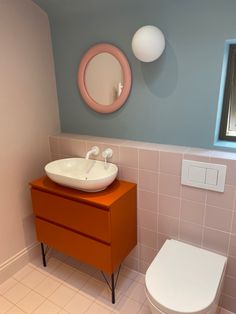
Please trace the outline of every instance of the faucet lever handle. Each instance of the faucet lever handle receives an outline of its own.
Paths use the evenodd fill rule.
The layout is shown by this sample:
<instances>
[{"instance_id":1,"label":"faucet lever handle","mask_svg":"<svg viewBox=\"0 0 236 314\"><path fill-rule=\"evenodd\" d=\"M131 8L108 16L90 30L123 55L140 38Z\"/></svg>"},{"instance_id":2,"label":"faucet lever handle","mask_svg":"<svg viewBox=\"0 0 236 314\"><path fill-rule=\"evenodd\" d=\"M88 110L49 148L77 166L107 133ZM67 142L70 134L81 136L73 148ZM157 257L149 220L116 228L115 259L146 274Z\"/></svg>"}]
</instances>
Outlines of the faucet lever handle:
<instances>
[{"instance_id":1,"label":"faucet lever handle","mask_svg":"<svg viewBox=\"0 0 236 314\"><path fill-rule=\"evenodd\" d=\"M105 149L102 153L102 157L106 159L111 158L113 154L113 150L110 148Z\"/></svg>"},{"instance_id":2,"label":"faucet lever handle","mask_svg":"<svg viewBox=\"0 0 236 314\"><path fill-rule=\"evenodd\" d=\"M93 146L91 149L93 155L96 156L99 154L99 150L100 151L98 146Z\"/></svg>"}]
</instances>

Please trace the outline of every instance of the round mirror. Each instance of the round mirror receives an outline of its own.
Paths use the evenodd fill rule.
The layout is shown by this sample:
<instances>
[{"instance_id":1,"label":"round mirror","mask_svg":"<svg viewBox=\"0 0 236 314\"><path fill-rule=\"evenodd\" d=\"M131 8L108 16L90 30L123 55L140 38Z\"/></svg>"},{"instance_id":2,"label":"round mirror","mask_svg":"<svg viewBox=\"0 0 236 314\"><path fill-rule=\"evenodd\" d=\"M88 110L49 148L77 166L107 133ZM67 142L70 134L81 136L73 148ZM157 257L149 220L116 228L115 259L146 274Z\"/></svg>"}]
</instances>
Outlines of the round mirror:
<instances>
[{"instance_id":1,"label":"round mirror","mask_svg":"<svg viewBox=\"0 0 236 314\"><path fill-rule=\"evenodd\" d=\"M78 84L81 95L87 104L96 111L102 113L109 113L118 110L125 102L129 94L131 86L131 72L127 59L120 49L110 44L99 44L90 48L83 57L80 63L78 71Z\"/></svg>"}]
</instances>

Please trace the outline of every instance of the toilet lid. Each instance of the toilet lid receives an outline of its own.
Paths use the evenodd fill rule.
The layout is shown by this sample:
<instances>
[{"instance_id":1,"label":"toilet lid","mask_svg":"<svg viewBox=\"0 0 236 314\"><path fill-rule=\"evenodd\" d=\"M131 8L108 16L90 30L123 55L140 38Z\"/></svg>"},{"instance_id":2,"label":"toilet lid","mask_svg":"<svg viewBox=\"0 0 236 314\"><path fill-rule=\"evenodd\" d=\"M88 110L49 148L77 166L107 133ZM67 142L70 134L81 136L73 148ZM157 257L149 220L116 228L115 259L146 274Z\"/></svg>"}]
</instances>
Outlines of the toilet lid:
<instances>
[{"instance_id":1,"label":"toilet lid","mask_svg":"<svg viewBox=\"0 0 236 314\"><path fill-rule=\"evenodd\" d=\"M167 240L151 264L147 271L145 279L147 292L148 296L153 304L161 310L167 313L205 313L206 309L214 302L227 260L224 256L174 240Z\"/></svg>"}]
</instances>

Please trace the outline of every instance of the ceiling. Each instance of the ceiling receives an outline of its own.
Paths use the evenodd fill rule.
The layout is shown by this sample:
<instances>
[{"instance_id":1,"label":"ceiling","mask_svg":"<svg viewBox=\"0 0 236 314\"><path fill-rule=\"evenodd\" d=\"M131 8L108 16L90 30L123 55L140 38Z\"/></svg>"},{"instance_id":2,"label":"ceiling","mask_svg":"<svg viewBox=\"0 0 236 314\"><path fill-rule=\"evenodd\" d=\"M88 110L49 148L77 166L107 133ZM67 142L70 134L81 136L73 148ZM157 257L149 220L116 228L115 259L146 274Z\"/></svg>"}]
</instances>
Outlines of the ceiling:
<instances>
[{"instance_id":1,"label":"ceiling","mask_svg":"<svg viewBox=\"0 0 236 314\"><path fill-rule=\"evenodd\" d=\"M33 0L36 4L42 8L49 16L51 18L60 18L67 17L73 15L84 17L89 16L90 13L105 11L110 11L114 14L115 10L127 9L128 6L133 5L140 0L128 0L124 1L116 0Z\"/></svg>"}]
</instances>

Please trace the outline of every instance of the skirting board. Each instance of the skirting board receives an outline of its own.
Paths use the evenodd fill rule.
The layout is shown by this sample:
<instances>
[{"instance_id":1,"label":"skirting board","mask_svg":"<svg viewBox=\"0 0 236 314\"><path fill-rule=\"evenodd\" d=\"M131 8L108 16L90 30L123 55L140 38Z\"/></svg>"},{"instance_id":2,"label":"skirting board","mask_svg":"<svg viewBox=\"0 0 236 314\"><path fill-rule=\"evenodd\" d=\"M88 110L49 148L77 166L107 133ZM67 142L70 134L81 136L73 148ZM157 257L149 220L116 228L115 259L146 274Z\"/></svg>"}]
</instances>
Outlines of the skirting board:
<instances>
[{"instance_id":1,"label":"skirting board","mask_svg":"<svg viewBox=\"0 0 236 314\"><path fill-rule=\"evenodd\" d=\"M0 284L2 283L9 278L35 258L40 255L40 250L39 243L35 242L21 251L16 254L2 264L0 266Z\"/></svg>"}]
</instances>

